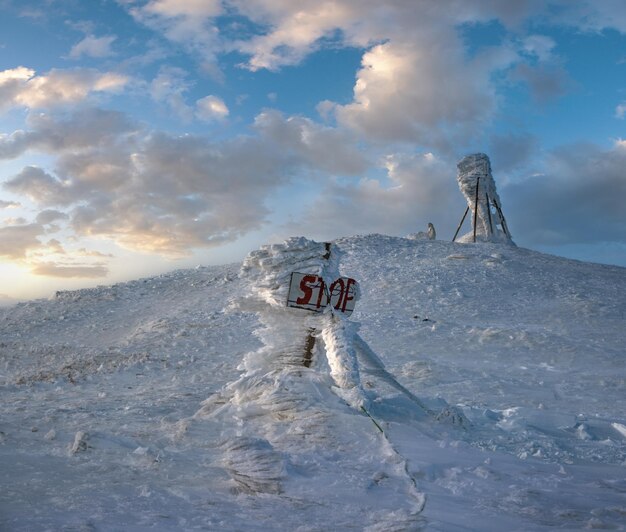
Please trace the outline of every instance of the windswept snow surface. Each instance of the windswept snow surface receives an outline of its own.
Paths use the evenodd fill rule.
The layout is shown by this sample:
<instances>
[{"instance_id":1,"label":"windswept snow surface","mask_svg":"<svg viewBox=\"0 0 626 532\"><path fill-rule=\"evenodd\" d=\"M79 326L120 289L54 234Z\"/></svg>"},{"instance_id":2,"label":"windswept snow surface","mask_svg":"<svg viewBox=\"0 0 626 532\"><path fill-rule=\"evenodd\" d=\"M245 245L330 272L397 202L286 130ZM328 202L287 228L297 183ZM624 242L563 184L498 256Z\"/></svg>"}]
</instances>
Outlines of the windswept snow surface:
<instances>
[{"instance_id":1,"label":"windswept snow surface","mask_svg":"<svg viewBox=\"0 0 626 532\"><path fill-rule=\"evenodd\" d=\"M459 244L371 235L338 240L335 244L343 253L333 272L358 279L362 295L346 327L334 332L325 316L271 304L271 295L287 289L281 283L261 289L263 274L239 266L203 267L108 287L60 293L53 299L27 302L0 311L0 530L463 530L626 529L626 269L572 261L495 243ZM334 377L328 360L337 355L354 364L359 386ZM311 367L298 363L310 328L317 328ZM371 417L362 412L347 390L356 390Z\"/></svg>"}]
</instances>

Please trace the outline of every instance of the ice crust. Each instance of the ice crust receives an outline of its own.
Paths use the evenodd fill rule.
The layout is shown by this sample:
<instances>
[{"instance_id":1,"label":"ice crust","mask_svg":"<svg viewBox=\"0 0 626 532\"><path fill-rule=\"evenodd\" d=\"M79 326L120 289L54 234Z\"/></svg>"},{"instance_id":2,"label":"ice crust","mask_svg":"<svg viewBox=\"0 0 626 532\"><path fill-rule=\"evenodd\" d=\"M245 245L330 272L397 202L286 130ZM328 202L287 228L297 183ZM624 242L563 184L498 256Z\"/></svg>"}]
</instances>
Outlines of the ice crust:
<instances>
[{"instance_id":1,"label":"ice crust","mask_svg":"<svg viewBox=\"0 0 626 532\"><path fill-rule=\"evenodd\" d=\"M356 355L360 391L371 419L351 399L351 387L332 375L323 329L329 316L282 307L269 271L249 270L250 276L269 280L263 292L256 292L240 264L181 270L152 278L72 292L0 310L0 530L197 530L407 530L462 531L624 529L626 474L625 314L626 269L568 260L497 243L460 244L369 235L332 242L342 255L336 271L359 280L363 293L348 323L361 328L336 331L340 345L344 334ZM301 356L310 328L319 326L309 368ZM271 333L294 328L299 337ZM280 262L278 249L265 257Z\"/></svg>"},{"instance_id":2,"label":"ice crust","mask_svg":"<svg viewBox=\"0 0 626 532\"><path fill-rule=\"evenodd\" d=\"M501 209L502 204L496 190L495 180L492 175L490 162L488 156L482 153L465 156L457 165L458 170L457 179L461 191L466 200L473 221L476 210L476 240L486 242L513 244L510 234L504 231L498 210L492 207L494 201ZM474 238L473 228L470 232L457 239L458 242L473 242Z\"/></svg>"}]
</instances>

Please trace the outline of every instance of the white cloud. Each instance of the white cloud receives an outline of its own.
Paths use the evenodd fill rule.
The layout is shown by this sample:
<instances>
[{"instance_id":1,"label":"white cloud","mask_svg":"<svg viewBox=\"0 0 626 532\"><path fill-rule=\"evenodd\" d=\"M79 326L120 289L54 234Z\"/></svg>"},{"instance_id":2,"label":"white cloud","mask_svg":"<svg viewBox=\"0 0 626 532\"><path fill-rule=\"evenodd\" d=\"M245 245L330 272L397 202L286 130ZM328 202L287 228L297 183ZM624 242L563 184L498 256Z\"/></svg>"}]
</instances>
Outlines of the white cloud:
<instances>
[{"instance_id":1,"label":"white cloud","mask_svg":"<svg viewBox=\"0 0 626 532\"><path fill-rule=\"evenodd\" d=\"M18 202L12 201L8 201L0 200L0 209L10 209L19 207L22 205Z\"/></svg>"},{"instance_id":2,"label":"white cloud","mask_svg":"<svg viewBox=\"0 0 626 532\"><path fill-rule=\"evenodd\" d=\"M233 2L240 10L252 20L259 22L269 22L271 30L264 34L236 44L239 50L251 56L247 65L252 70L266 69L275 70L281 66L296 64L318 47L318 41L323 37L351 23L355 14L353 2L324 1L320 2L296 2L257 0L250 2Z\"/></svg>"},{"instance_id":3,"label":"white cloud","mask_svg":"<svg viewBox=\"0 0 626 532\"><path fill-rule=\"evenodd\" d=\"M52 70L45 75L35 75L35 71L21 67L0 72L0 109L18 106L30 108L48 108L63 104L71 104L83 101L92 93L119 93L130 80L127 76L113 72L100 72L89 69L61 70Z\"/></svg>"},{"instance_id":4,"label":"white cloud","mask_svg":"<svg viewBox=\"0 0 626 532\"><path fill-rule=\"evenodd\" d=\"M111 35L100 37L96 37L93 35L87 35L86 37L72 47L68 56L73 59L78 59L84 56L95 58L103 58L111 56L115 54L111 48L112 43L116 40L116 36Z\"/></svg>"},{"instance_id":5,"label":"white cloud","mask_svg":"<svg viewBox=\"0 0 626 532\"><path fill-rule=\"evenodd\" d=\"M624 102L619 104L616 108L615 112L615 116L620 119L623 119L626 115L626 102Z\"/></svg>"},{"instance_id":6,"label":"white cloud","mask_svg":"<svg viewBox=\"0 0 626 532\"><path fill-rule=\"evenodd\" d=\"M24 81L28 80L34 76L35 72L34 70L22 66L12 69L8 69L0 72L0 87L14 81Z\"/></svg>"},{"instance_id":7,"label":"white cloud","mask_svg":"<svg viewBox=\"0 0 626 532\"><path fill-rule=\"evenodd\" d=\"M508 67L516 59L513 52L505 50L493 57L479 57L470 63L462 54L462 49L456 46L454 39L448 43L443 39L438 42L406 43L400 44L390 41L374 47L364 54L354 89L354 101L349 104L335 107L335 111L338 122L357 131L367 138L389 141L403 140L420 142L427 146L434 146L443 149L452 142L463 142L478 132L491 117L496 105L495 90L490 81L492 69Z\"/></svg>"},{"instance_id":8,"label":"white cloud","mask_svg":"<svg viewBox=\"0 0 626 532\"><path fill-rule=\"evenodd\" d=\"M224 120L229 114L229 110L223 100L216 96L209 95L196 101L196 116L200 119L205 121Z\"/></svg>"}]
</instances>

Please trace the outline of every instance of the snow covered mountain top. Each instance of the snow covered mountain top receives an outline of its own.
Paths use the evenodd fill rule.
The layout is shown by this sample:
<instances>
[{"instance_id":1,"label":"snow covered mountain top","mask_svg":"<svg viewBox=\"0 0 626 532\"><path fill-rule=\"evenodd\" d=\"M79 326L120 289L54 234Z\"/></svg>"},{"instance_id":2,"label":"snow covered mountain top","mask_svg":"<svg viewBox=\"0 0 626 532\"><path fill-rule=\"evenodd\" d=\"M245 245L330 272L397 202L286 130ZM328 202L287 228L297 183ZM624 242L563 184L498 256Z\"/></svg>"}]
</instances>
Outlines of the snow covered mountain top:
<instances>
[{"instance_id":1,"label":"snow covered mountain top","mask_svg":"<svg viewBox=\"0 0 626 532\"><path fill-rule=\"evenodd\" d=\"M578 262L496 244L468 245L371 235L341 239L335 243L343 252L338 271L359 281L362 295L350 320L360 324L360 338L385 367L386 374L359 355L361 381L371 399L370 418L343 403L322 363L322 340L316 343L318 366L254 373L239 365L255 353L270 356L289 348L289 333L271 334L275 324L238 302L249 296L250 283L237 265L197 268L111 286L70 292L0 310L0 385L3 399L0 420L0 529L190 530L197 528L229 530L322 530L335 529L518 530L599 527L623 528L626 511L626 272L624 268ZM408 395L389 385L392 376ZM425 415L411 395L431 413Z\"/></svg>"}]
</instances>

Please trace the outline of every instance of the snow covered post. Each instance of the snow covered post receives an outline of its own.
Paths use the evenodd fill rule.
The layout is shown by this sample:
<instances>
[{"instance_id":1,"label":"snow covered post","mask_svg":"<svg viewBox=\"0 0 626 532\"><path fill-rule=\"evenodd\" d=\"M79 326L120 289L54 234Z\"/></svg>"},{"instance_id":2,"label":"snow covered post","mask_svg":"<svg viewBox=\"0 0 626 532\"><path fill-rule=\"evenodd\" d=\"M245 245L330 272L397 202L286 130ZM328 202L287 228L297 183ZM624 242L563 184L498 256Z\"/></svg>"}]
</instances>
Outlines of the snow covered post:
<instances>
[{"instance_id":1,"label":"snow covered post","mask_svg":"<svg viewBox=\"0 0 626 532\"><path fill-rule=\"evenodd\" d=\"M243 306L255 311L264 327L258 334L266 346L245 358L244 365L247 371L278 371L288 366L302 366L315 369L318 365L314 359L314 353L325 354L327 365L335 385L335 392L353 406L360 408L366 404L365 393L361 386L354 340L358 330L358 324L345 320L344 314L349 304L353 305L359 295L358 286L354 280L341 277L339 273L339 261L341 253L337 246L297 237L291 238L282 244L268 245L250 253L244 262L241 275L248 280L250 295ZM325 349L315 349L315 341L319 331ZM290 288L295 285L295 294Z\"/></svg>"},{"instance_id":2,"label":"snow covered post","mask_svg":"<svg viewBox=\"0 0 626 532\"><path fill-rule=\"evenodd\" d=\"M479 240L487 242L497 242L513 244L501 207L501 203L496 190L496 186L491 171L490 161L487 155L481 153L465 156L457 165L458 171L457 179L460 189L466 199L468 205L461 221L453 238L455 240L467 215L471 210L473 217L472 232L460 238L459 242L475 242ZM491 212L493 207L496 212Z\"/></svg>"}]
</instances>

